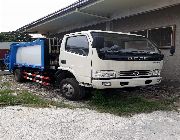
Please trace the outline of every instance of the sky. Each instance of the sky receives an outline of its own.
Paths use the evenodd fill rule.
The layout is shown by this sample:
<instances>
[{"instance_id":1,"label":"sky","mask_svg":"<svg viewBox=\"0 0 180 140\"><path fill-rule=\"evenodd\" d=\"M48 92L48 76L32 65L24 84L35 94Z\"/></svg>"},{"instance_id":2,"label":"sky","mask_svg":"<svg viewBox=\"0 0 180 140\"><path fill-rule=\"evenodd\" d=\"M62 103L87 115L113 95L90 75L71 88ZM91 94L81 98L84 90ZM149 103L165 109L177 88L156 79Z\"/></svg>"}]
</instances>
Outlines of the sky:
<instances>
[{"instance_id":1,"label":"sky","mask_svg":"<svg viewBox=\"0 0 180 140\"><path fill-rule=\"evenodd\" d=\"M34 21L56 11L68 6L74 2L78 1L76 0L0 0L0 32L3 32L14 31L21 27Z\"/></svg>"}]
</instances>

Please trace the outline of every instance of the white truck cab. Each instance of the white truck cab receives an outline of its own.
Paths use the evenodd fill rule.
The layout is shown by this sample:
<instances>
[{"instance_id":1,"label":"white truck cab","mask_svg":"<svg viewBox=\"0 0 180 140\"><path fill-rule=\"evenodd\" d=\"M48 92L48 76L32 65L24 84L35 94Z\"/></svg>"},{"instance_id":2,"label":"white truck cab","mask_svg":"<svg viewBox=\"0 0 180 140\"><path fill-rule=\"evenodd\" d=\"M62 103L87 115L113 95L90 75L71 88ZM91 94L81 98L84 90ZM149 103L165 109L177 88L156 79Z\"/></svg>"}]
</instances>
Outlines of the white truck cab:
<instances>
[{"instance_id":1,"label":"white truck cab","mask_svg":"<svg viewBox=\"0 0 180 140\"><path fill-rule=\"evenodd\" d=\"M82 87L91 87L97 89L117 88L132 87L152 85L159 84L161 80L160 74L162 69L163 63L163 56L158 49L155 44L143 36L126 33L113 32L107 31L99 31L95 30L93 31L86 31L68 34L64 36L61 46L59 58L59 67L58 69L72 73L78 84ZM70 83L63 82L62 91L66 92L74 92L75 88ZM70 93L68 94L74 94Z\"/></svg>"}]
</instances>

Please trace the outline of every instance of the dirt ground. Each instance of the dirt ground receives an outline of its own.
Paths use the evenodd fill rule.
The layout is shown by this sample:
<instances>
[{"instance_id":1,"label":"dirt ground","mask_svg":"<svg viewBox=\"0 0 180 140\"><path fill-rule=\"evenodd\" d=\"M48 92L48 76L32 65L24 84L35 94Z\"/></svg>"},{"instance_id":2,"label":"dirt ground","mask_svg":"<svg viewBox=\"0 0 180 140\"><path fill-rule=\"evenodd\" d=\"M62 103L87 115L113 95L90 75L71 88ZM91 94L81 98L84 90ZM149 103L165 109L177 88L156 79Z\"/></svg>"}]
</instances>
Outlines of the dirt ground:
<instances>
[{"instance_id":1,"label":"dirt ground","mask_svg":"<svg viewBox=\"0 0 180 140\"><path fill-rule=\"evenodd\" d=\"M104 91L108 93L107 96L111 96L114 94L119 95L124 94L122 95L133 96L137 96L144 97L148 99L154 99L152 100L161 99L176 99L176 102L174 103L179 109L180 107L180 82L176 81L171 81L165 80L159 85L149 86L137 88L131 88L115 90L110 90ZM16 90L14 91L22 90L26 90L37 95L39 95L45 98L56 101L61 101L66 102L70 104L72 104L76 106L86 106L86 100L78 102L75 102L67 100L61 96L59 89L52 87L45 87L40 85L36 83L28 82L22 83L18 83L14 81L13 75L4 75L6 76L1 76L1 83L5 83L5 84L4 88L3 86L0 87L1 91L3 88L7 89ZM11 84L6 84L9 83Z\"/></svg>"}]
</instances>

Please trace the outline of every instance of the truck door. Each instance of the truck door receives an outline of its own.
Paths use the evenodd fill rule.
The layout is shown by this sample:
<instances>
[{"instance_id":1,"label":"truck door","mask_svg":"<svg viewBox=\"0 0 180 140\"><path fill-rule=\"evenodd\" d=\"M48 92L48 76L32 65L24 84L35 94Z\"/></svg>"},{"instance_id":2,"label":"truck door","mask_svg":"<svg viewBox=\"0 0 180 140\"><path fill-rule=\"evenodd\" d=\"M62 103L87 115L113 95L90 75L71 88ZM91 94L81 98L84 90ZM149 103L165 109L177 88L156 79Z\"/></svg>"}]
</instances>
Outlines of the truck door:
<instances>
[{"instance_id":1,"label":"truck door","mask_svg":"<svg viewBox=\"0 0 180 140\"><path fill-rule=\"evenodd\" d=\"M79 82L90 83L91 81L91 61L90 44L87 36L85 35L77 35L75 36L69 36L66 40L64 46L61 50L60 57L60 67L67 69L72 72L76 77Z\"/></svg>"}]
</instances>

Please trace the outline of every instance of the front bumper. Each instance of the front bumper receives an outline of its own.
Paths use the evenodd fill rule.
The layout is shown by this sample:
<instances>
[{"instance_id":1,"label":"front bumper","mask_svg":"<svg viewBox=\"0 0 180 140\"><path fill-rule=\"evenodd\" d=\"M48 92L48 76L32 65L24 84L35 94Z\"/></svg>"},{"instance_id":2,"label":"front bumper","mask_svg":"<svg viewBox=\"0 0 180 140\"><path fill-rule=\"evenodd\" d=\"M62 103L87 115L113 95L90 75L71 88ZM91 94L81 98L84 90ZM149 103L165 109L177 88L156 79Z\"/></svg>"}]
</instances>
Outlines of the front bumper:
<instances>
[{"instance_id":1,"label":"front bumper","mask_svg":"<svg viewBox=\"0 0 180 140\"><path fill-rule=\"evenodd\" d=\"M153 77L149 78L142 78L126 79L119 79L103 80L93 80L92 82L93 88L100 89L116 88L134 87L145 86L149 85L153 85L161 83L161 79L163 78L160 77Z\"/></svg>"}]
</instances>

